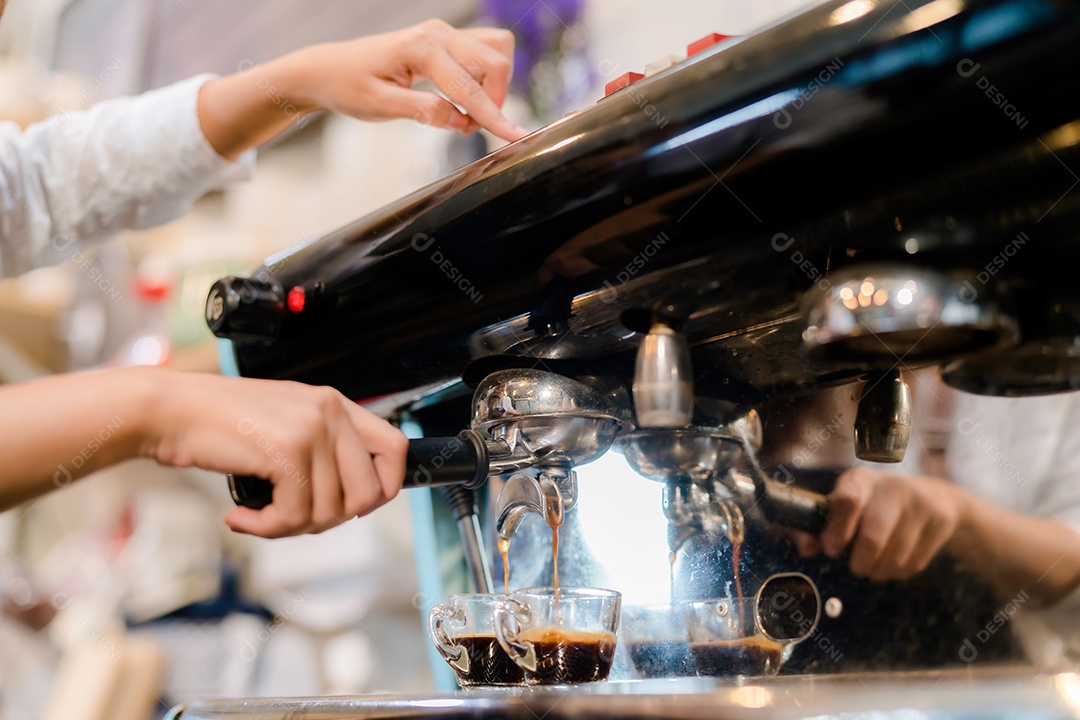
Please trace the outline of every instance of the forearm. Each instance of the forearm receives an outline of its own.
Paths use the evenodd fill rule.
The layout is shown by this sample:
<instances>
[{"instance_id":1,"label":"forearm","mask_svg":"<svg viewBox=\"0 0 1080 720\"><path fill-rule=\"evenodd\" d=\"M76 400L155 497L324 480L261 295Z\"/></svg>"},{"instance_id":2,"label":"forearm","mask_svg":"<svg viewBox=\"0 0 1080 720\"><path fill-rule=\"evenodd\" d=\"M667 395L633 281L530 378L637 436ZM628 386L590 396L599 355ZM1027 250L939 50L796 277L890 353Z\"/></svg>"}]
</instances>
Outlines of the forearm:
<instances>
[{"instance_id":1,"label":"forearm","mask_svg":"<svg viewBox=\"0 0 1080 720\"><path fill-rule=\"evenodd\" d=\"M0 388L0 510L43 494L111 464L147 453L143 432L157 403L154 397L156 385L146 370L133 369L62 375Z\"/></svg>"},{"instance_id":2,"label":"forearm","mask_svg":"<svg viewBox=\"0 0 1080 720\"><path fill-rule=\"evenodd\" d=\"M210 81L202 87L198 101L198 115L203 132L211 146L225 159L234 159L247 150L264 144L320 106L308 96L307 87L317 71L315 64L321 48L316 46L303 49L264 64L252 66L234 74Z\"/></svg>"},{"instance_id":3,"label":"forearm","mask_svg":"<svg viewBox=\"0 0 1080 720\"><path fill-rule=\"evenodd\" d=\"M1080 585L1080 537L1074 529L1054 519L1031 517L993 504L960 490L966 494L961 521L955 534L948 544L948 549L960 561L987 580L1002 598L1010 598L1024 591L1037 605L1050 605L1060 600Z\"/></svg>"}]
</instances>

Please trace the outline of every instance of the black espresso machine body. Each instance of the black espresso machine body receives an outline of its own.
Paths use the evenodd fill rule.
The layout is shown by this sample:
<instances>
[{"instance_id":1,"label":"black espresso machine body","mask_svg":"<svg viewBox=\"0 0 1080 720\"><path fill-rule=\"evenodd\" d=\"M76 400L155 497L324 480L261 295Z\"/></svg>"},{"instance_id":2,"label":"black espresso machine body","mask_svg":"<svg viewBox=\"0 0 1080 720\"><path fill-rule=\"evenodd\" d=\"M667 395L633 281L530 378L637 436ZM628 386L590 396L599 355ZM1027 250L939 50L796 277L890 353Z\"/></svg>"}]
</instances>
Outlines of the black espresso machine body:
<instances>
[{"instance_id":1,"label":"black espresso machine body","mask_svg":"<svg viewBox=\"0 0 1080 720\"><path fill-rule=\"evenodd\" d=\"M768 415L762 439L759 410L830 388L868 381L854 424L857 457L894 462L904 455L906 394L895 373L940 364L946 382L966 391L995 395L1055 393L1080 387L1080 287L1074 279L1080 258L1080 175L1080 4L1058 0L928 0L921 2L834 0L740 38L731 38L658 74L642 79L319 240L271 259L249 277L219 280L207 300L208 323L224 339L240 375L330 385L396 419L423 424L425 435L451 435L470 424L500 463L480 496L482 534L511 535L518 527L506 493L528 508L529 482L506 477L529 465L563 492L569 530L589 546L585 507L605 500L587 492L586 465L604 454L582 449L583 417L591 445L617 446L638 474L657 481L653 506L611 505L629 517L663 510L673 562L664 602L730 591L732 545L743 543L748 591L797 560L789 542L773 533L769 522L743 527L716 493L751 498L745 513L775 506L753 450L768 451ZM925 600L932 577L911 593L917 603L844 577L842 566L825 564L808 571L823 593L842 600L852 633L831 629L844 661L802 663L807 672L920 667L955 662L955 644L981 626L959 621L981 591L954 578L936 601ZM683 380L694 400L694 414L643 436L641 349L653 341L689 348ZM892 639L884 616L915 624L935 614L954 624L928 657L877 652ZM561 410L541 412L548 453L522 458L506 443L539 430L519 412L509 433L502 410L518 414L528 388L560 392ZM550 567L540 562L548 528L529 516L515 541L521 574L538 585L550 580ZM706 459L649 455L650 449L688 433L711 453ZM612 578L583 550L572 580L593 585ZM577 408L574 440L550 438L551 417L565 418L566 407ZM715 480L725 462L743 473ZM1006 643L982 657L1012 657ZM783 525L788 515L766 513L765 520ZM828 482L807 490L821 499Z\"/></svg>"},{"instance_id":2,"label":"black espresso machine body","mask_svg":"<svg viewBox=\"0 0 1080 720\"><path fill-rule=\"evenodd\" d=\"M874 363L852 361L810 362L802 350L800 302L806 291L849 265L894 261L927 268L963 270L1037 296L1073 284L1076 140L1080 82L1072 66L1078 33L1076 8L1068 2L929 2L902 14L889 3L828 3L746 37L731 39L486 156L402 200L269 263L246 282L212 325L233 341L240 374L332 385L356 400L460 379L478 361L493 367L514 358L610 362L635 350L639 339L620 319L626 311L698 298L682 330L689 337L697 379L706 395L758 397L774 389L803 387L857 376ZM998 255L1024 232L1030 245L997 274ZM304 293L301 312L290 312L288 293Z\"/></svg>"}]
</instances>

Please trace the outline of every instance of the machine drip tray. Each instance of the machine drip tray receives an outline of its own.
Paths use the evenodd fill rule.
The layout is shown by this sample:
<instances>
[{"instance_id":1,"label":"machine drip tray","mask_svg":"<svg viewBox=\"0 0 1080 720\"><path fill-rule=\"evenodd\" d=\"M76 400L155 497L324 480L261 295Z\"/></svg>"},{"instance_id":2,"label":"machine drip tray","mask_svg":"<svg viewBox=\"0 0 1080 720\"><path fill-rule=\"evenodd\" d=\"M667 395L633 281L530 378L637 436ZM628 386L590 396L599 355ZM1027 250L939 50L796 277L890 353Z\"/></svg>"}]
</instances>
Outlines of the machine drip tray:
<instances>
[{"instance_id":1,"label":"machine drip tray","mask_svg":"<svg viewBox=\"0 0 1080 720\"><path fill-rule=\"evenodd\" d=\"M527 720L670 718L684 720L738 718L814 719L828 718L923 719L1036 720L1080 719L1080 675L1073 673L1043 673L1031 667L982 668L967 670L722 679L693 678L614 682L568 687L479 690L439 695L373 695L357 697L230 700L206 700L173 709L165 720L334 720L346 718L499 718Z\"/></svg>"}]
</instances>

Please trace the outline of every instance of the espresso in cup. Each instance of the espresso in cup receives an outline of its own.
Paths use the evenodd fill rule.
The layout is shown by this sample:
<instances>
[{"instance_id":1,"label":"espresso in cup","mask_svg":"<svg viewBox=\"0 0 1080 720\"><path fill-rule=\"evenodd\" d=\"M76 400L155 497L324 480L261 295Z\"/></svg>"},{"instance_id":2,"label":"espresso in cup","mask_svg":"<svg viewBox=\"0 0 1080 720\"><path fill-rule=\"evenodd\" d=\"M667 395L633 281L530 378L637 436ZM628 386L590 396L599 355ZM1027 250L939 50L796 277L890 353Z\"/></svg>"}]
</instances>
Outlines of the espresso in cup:
<instances>
[{"instance_id":1,"label":"espresso in cup","mask_svg":"<svg viewBox=\"0 0 1080 720\"><path fill-rule=\"evenodd\" d=\"M695 664L690 652L689 641L681 609L675 605L634 605L623 608L620 623L624 628L628 654L637 676L642 679L669 677L695 676Z\"/></svg>"},{"instance_id":2,"label":"espresso in cup","mask_svg":"<svg viewBox=\"0 0 1080 720\"><path fill-rule=\"evenodd\" d=\"M524 672L501 648L496 637L492 635L464 635L456 637L454 641L457 646L463 648L469 659L467 671L454 667L461 686L492 685L520 685L524 679Z\"/></svg>"},{"instance_id":3,"label":"espresso in cup","mask_svg":"<svg viewBox=\"0 0 1080 720\"><path fill-rule=\"evenodd\" d=\"M690 652L699 675L718 677L738 675L772 675L779 671L783 659L784 645L761 636L733 640L720 640L690 643Z\"/></svg>"},{"instance_id":4,"label":"espresso in cup","mask_svg":"<svg viewBox=\"0 0 1080 720\"><path fill-rule=\"evenodd\" d=\"M431 610L428 617L429 631L433 642L442 656L454 670L459 684L464 690L482 686L511 686L524 684L524 670L507 655L500 645L493 628L493 609L498 601L505 599L504 595L476 593L452 595L446 603L438 605Z\"/></svg>"},{"instance_id":5,"label":"espresso in cup","mask_svg":"<svg viewBox=\"0 0 1080 720\"><path fill-rule=\"evenodd\" d=\"M530 681L536 684L571 684L601 681L608 678L615 652L616 638L615 633L578 631L549 627L526 630L519 635L519 641L531 643L535 650L536 668L531 674Z\"/></svg>"},{"instance_id":6,"label":"espresso in cup","mask_svg":"<svg viewBox=\"0 0 1080 720\"><path fill-rule=\"evenodd\" d=\"M614 659L622 595L614 591L595 588L567 587L544 587L520 590L496 604L494 615L495 632L501 647L524 671L525 683L533 685L559 685L602 681L607 679Z\"/></svg>"},{"instance_id":7,"label":"espresso in cup","mask_svg":"<svg viewBox=\"0 0 1080 720\"><path fill-rule=\"evenodd\" d=\"M697 675L716 677L743 675L750 676L773 675L779 671L790 649L791 643L785 643L762 633L756 619L756 599L734 600L724 598L687 603L682 606L690 642L689 647Z\"/></svg>"}]
</instances>

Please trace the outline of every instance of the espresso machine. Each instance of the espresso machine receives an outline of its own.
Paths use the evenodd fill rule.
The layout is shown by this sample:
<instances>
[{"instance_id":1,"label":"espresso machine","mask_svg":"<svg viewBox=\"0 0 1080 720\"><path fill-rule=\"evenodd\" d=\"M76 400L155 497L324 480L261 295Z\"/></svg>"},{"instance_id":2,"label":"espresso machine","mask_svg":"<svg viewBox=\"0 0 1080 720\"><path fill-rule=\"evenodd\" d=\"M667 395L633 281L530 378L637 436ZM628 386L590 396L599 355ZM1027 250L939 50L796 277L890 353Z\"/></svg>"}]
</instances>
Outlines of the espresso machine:
<instances>
[{"instance_id":1,"label":"espresso machine","mask_svg":"<svg viewBox=\"0 0 1080 720\"><path fill-rule=\"evenodd\" d=\"M871 711L890 717L932 708L938 717L1077 716L1080 681L1071 673L1002 670L1024 663L1005 632L983 646L978 663L956 658L959 644L984 628L979 603L997 601L943 557L910 584L885 588L848 577L843 560L809 563L796 556L789 533L821 531L840 466L781 463L770 449L787 407L834 388L851 388L855 416L831 431L863 463L901 462L912 431L911 396L902 371L938 367L945 383L966 393L1015 397L1080 389L1080 288L1073 279L1080 255L1080 84L1080 5L1062 0L831 0L742 37L710 35L688 46L688 58L658 71L615 78L604 98L244 277L222 278L208 293L207 321L221 342L223 366L237 375L329 385L404 427L412 439L405 492L428 504L416 531L426 595L503 589L497 540L508 541L511 587L551 584L551 528L560 529L560 582L616 588L625 594L620 649L609 683L529 696L529 702L478 693L399 698L204 702L173 711L182 718L252 717L521 716L717 717L805 717ZM660 624L657 613L674 602L734 593L752 595L799 587L807 621L786 630L798 642L780 676L762 682L685 677L674 659L647 670L626 650ZM236 502L257 507L272 501L268 484L256 478L228 478ZM921 622L933 630L902 645L891 633L902 623Z\"/></svg>"}]
</instances>

